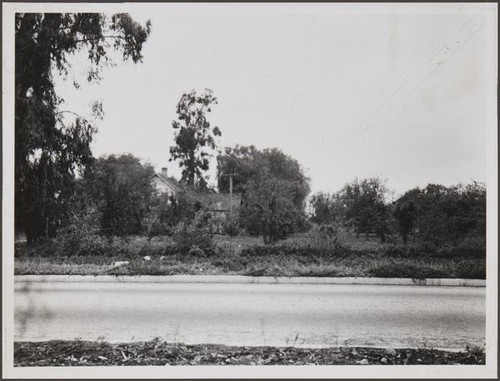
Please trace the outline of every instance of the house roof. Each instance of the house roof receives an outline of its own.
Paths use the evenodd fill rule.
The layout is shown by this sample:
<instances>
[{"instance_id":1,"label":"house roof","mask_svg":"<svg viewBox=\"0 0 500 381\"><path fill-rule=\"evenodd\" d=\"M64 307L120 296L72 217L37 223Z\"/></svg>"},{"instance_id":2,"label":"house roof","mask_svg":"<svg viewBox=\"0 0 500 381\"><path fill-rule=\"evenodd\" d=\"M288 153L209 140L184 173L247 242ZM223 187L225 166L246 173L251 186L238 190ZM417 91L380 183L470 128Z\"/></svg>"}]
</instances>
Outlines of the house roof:
<instances>
[{"instance_id":1,"label":"house roof","mask_svg":"<svg viewBox=\"0 0 500 381\"><path fill-rule=\"evenodd\" d=\"M163 182L175 190L175 191L180 192L182 189L175 178L171 177L167 177L161 174L157 173L155 173L152 177L152 178L157 177Z\"/></svg>"},{"instance_id":2,"label":"house roof","mask_svg":"<svg viewBox=\"0 0 500 381\"><path fill-rule=\"evenodd\" d=\"M240 206L241 202L241 194L235 194L231 195L227 194L211 192L205 192L201 193L187 189L180 184L175 178L166 176L160 173L155 173L152 178L156 177L172 188L177 192L186 192L193 198L201 203L206 209L213 211L226 211Z\"/></svg>"}]
</instances>

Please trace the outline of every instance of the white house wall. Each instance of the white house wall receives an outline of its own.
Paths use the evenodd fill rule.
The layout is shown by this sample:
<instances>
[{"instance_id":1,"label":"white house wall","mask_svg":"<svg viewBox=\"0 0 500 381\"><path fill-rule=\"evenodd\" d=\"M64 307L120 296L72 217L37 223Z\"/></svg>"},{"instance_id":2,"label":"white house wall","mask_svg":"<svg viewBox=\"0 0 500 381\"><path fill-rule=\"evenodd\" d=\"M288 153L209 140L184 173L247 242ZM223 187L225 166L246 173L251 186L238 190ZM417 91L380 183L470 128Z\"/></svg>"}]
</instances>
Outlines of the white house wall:
<instances>
[{"instance_id":1,"label":"white house wall","mask_svg":"<svg viewBox=\"0 0 500 381\"><path fill-rule=\"evenodd\" d=\"M159 178L157 177L156 177L152 179L153 185L157 190L157 191L163 194L168 194L169 196L174 195L176 193L174 189Z\"/></svg>"}]
</instances>

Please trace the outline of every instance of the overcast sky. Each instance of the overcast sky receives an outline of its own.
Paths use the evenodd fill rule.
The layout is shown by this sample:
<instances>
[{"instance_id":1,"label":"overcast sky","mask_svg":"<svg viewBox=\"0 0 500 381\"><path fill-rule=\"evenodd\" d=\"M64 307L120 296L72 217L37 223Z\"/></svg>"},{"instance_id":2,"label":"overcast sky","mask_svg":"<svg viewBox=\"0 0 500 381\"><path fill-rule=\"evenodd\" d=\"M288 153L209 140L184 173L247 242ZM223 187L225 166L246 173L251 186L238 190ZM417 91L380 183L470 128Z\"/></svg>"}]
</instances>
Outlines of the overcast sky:
<instances>
[{"instance_id":1,"label":"overcast sky","mask_svg":"<svg viewBox=\"0 0 500 381\"><path fill-rule=\"evenodd\" d=\"M487 109L488 86L491 86L492 37L483 8L464 4L414 5L410 6L317 4L313 5L176 5L158 4L154 6L136 5L131 15L139 21L152 20L152 33L144 48L144 62L137 65L116 61L117 67L104 71L104 79L98 84L84 85L76 91L69 82L58 81L57 91L67 101L64 107L88 116L90 102L95 99L102 100L106 117L100 124L93 147L94 155L131 153L153 164L157 170L166 165L173 176L180 177L180 171L176 164L169 162L169 146L173 145L174 131L171 126L179 96L191 90L212 89L219 101L208 119L223 132L219 146L254 145L258 148L277 147L298 160L311 180L312 191L335 192L352 179L377 176L387 180L387 186L398 194L416 186L423 186L431 182L449 185L472 180L486 181L486 170ZM75 56L72 75L80 79L86 67L84 58ZM215 181L215 164L211 174L211 183Z\"/></svg>"}]
</instances>

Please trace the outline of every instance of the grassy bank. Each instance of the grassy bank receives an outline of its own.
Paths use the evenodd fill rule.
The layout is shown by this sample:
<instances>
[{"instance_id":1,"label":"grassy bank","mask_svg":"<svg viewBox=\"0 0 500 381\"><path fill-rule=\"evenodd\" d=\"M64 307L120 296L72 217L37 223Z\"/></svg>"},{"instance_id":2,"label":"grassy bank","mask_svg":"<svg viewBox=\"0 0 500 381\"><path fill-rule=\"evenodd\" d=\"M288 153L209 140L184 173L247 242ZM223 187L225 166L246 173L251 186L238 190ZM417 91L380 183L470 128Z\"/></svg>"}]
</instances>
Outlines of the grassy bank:
<instances>
[{"instance_id":1,"label":"grassy bank","mask_svg":"<svg viewBox=\"0 0 500 381\"><path fill-rule=\"evenodd\" d=\"M467 364L485 364L485 352L479 348L468 348L459 353L428 349L392 349L370 348L337 348L309 349L290 347L239 347L219 345L195 345L171 344L157 340L146 342L112 344L101 342L77 341L14 342L14 364L19 367L32 366L103 366L118 365L123 366L160 365L444 365Z\"/></svg>"},{"instance_id":2,"label":"grassy bank","mask_svg":"<svg viewBox=\"0 0 500 381\"><path fill-rule=\"evenodd\" d=\"M116 240L107 244L106 249L96 253L81 251L77 256L70 253L63 255L55 255L52 247L48 245L29 248L23 244L16 246L15 275L26 275L70 274L79 275L170 275L181 274L275 276L364 277L399 277L419 279L428 278L454 278L485 279L486 270L484 249L477 249L469 246L444 248L438 249L420 246L410 246L406 247L369 241L348 237L339 243L320 242L307 235L299 235L274 245L263 245L262 239L257 237L215 237L215 247L209 252L196 251L189 253L179 251L171 240L167 237L150 241L143 238L137 238L126 241ZM128 261L126 265L114 266L115 262Z\"/></svg>"}]
</instances>

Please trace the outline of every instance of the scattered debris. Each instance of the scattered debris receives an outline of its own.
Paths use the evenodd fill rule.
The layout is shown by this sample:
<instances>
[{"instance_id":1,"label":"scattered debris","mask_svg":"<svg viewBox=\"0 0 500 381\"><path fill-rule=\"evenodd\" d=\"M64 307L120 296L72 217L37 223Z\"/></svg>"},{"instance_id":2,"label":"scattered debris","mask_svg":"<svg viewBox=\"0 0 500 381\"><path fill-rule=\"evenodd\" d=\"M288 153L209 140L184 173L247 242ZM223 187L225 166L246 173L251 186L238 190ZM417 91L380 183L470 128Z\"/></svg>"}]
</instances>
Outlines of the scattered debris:
<instances>
[{"instance_id":1,"label":"scattered debris","mask_svg":"<svg viewBox=\"0 0 500 381\"><path fill-rule=\"evenodd\" d=\"M179 343L171 344L158 339L153 341L112 344L100 341L72 341L14 342L14 363L16 367L39 366L71 366L152 365L156 366L161 365L313 365L393 365L485 364L485 351L480 348L469 349L464 352L448 352L431 349L402 349L389 351L394 355L388 355L388 350L383 348L341 347L316 349L293 347L241 347L205 344L201 345L187 345Z\"/></svg>"},{"instance_id":2,"label":"scattered debris","mask_svg":"<svg viewBox=\"0 0 500 381\"><path fill-rule=\"evenodd\" d=\"M146 261L150 261L151 259L151 257L149 256L145 256L142 258Z\"/></svg>"},{"instance_id":3,"label":"scattered debris","mask_svg":"<svg viewBox=\"0 0 500 381\"><path fill-rule=\"evenodd\" d=\"M397 353L395 349L391 347L388 347L386 350L387 354L391 356L397 355L395 354Z\"/></svg>"}]
</instances>

